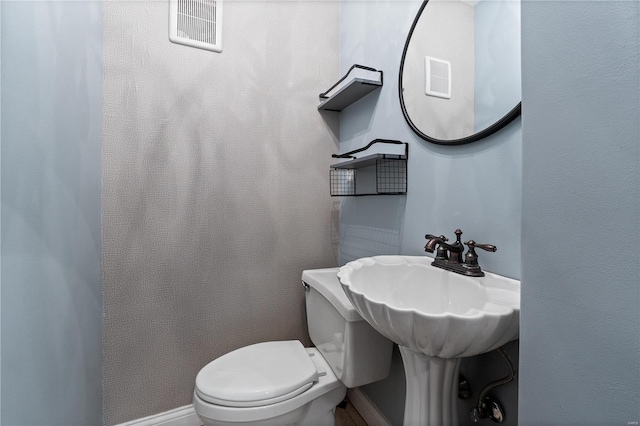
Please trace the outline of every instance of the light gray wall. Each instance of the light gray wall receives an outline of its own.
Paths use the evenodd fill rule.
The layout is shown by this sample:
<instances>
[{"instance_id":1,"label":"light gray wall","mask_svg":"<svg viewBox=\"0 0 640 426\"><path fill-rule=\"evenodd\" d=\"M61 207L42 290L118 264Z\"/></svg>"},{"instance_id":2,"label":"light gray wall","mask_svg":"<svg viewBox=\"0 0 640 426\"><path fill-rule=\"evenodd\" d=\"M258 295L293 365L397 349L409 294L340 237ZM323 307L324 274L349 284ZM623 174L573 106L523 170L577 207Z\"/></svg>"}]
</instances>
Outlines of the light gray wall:
<instances>
[{"instance_id":1,"label":"light gray wall","mask_svg":"<svg viewBox=\"0 0 640 426\"><path fill-rule=\"evenodd\" d=\"M625 425L640 422L640 320L638 308L640 300L640 74L639 3L635 1L609 2L547 2L525 1L522 8L523 76L523 246L520 396L520 424L524 426L555 425Z\"/></svg>"},{"instance_id":2,"label":"light gray wall","mask_svg":"<svg viewBox=\"0 0 640 426\"><path fill-rule=\"evenodd\" d=\"M337 262L337 206L329 194L329 166L337 149L337 114L317 112L318 96L339 78L339 3L315 1L225 1L223 22L224 52L213 53L168 42L168 5L166 1L107 2L105 16L105 73L103 113L103 254L105 312L104 327L104 393L105 423L109 425L146 416L191 403L195 376L205 364L235 348L260 341L307 338L301 273L303 269L334 266Z\"/></svg>"},{"instance_id":3,"label":"light gray wall","mask_svg":"<svg viewBox=\"0 0 640 426\"><path fill-rule=\"evenodd\" d=\"M2 423L9 425L97 425L102 423L101 390L101 330L102 300L100 286L100 116L102 80L102 2L2 2L2 98L1 102L2 126L1 274L2 352Z\"/></svg>"},{"instance_id":4,"label":"light gray wall","mask_svg":"<svg viewBox=\"0 0 640 426\"><path fill-rule=\"evenodd\" d=\"M498 133L477 143L461 146L445 147L424 142L413 134L403 118L398 100L397 81L401 55L405 39L420 2L412 1L347 2L342 3L341 46L341 69L345 72L352 63L361 63L384 70L384 87L343 111L340 116L340 150L345 151L360 147L376 137L399 139L410 143L408 170L409 176L409 192L408 196L349 198L342 199L341 234L341 263L351 260L365 254L380 253L376 250L368 250L365 243L351 247L350 232L358 226L372 240L385 238L389 242L386 252L402 252L406 254L424 254L425 233L442 233L452 236L457 226L463 230L464 236L483 243L493 243L499 247L496 253L480 253L482 265L487 270L519 279L520 273L521 159L521 136L519 119Z\"/></svg>"},{"instance_id":5,"label":"light gray wall","mask_svg":"<svg viewBox=\"0 0 640 426\"><path fill-rule=\"evenodd\" d=\"M354 62L384 70L384 87L343 111L340 118L340 148L342 152L357 148L376 138L399 139L410 143L408 167L408 195L402 196L343 198L341 202L340 232L341 264L362 256L386 254L424 255L425 233L447 234L451 239L457 226L463 230L465 238L497 245L497 253L480 253L480 264L487 270L520 279L521 177L521 122L519 118L499 132L479 142L463 146L446 147L429 144L414 136L403 118L398 99L398 72L403 46L411 24L421 1L388 1L370 2L342 1L340 67L344 73ZM365 387L365 391L395 424L401 424L404 401L404 376L401 360L396 356L391 376L387 380ZM490 354L476 368L473 359L467 360L461 367L477 391L486 384L485 377L490 376L491 380L505 376L505 368L497 354ZM496 393L506 406L508 424L517 424L516 384L512 383ZM517 342L509 346L509 354L517 361Z\"/></svg>"}]
</instances>

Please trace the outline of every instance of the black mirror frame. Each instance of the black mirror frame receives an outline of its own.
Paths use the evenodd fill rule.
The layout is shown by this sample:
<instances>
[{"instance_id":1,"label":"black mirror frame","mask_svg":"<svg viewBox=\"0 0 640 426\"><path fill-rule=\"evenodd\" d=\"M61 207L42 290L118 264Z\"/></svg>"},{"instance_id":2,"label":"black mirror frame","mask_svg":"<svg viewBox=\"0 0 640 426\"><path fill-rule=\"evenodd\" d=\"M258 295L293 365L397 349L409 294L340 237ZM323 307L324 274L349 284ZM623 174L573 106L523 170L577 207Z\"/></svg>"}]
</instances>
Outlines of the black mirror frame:
<instances>
[{"instance_id":1,"label":"black mirror frame","mask_svg":"<svg viewBox=\"0 0 640 426\"><path fill-rule=\"evenodd\" d=\"M402 55L399 72L398 87L399 99L403 115L406 121L414 132L421 138L431 143L443 145L459 145L466 144L480 140L496 132L504 127L516 118L521 115L521 101L509 112L493 124L478 132L466 137L458 139L446 140L436 139L425 134L413 123L409 116L405 106L403 94L403 73L406 54L415 28L429 0L424 0L414 20L407 37Z\"/></svg>"}]
</instances>

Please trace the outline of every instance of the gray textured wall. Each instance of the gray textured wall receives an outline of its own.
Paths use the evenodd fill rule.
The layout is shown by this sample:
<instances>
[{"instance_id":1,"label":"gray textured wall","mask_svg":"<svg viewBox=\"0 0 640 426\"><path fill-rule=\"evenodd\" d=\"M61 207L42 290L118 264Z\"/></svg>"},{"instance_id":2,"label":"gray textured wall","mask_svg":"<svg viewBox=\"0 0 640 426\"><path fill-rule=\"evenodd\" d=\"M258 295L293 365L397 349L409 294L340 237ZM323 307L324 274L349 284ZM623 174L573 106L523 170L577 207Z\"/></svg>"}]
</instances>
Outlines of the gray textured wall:
<instances>
[{"instance_id":1,"label":"gray textured wall","mask_svg":"<svg viewBox=\"0 0 640 426\"><path fill-rule=\"evenodd\" d=\"M340 124L341 151L346 151L362 146L374 138L399 139L410 143L408 169L408 192L407 196L344 198L341 207L340 230L341 263L360 257L378 254L393 254L424 255L425 233L447 234L450 238L457 227L462 229L465 237L483 243L493 243L499 248L496 253L480 253L480 264L487 270L515 278L520 278L521 171L521 123L519 119L497 133L479 142L464 146L444 147L424 142L413 134L403 118L398 99L398 70L406 36L421 2L388 0L372 2L342 1L340 69L345 70L354 62L384 70L385 85L379 92L370 95L342 112ZM404 399L404 373L401 360L396 356L391 376L387 380L366 386L365 390L395 425L402 422ZM473 358L465 361L461 367L477 391L489 381L505 376L505 366L495 352L479 360ZM496 392L506 407L508 424L517 425L517 385L514 381ZM517 361L517 342L508 345L509 354ZM460 419L465 421L469 418L464 414Z\"/></svg>"},{"instance_id":2,"label":"gray textured wall","mask_svg":"<svg viewBox=\"0 0 640 426\"><path fill-rule=\"evenodd\" d=\"M195 374L209 361L239 346L272 339L306 339L303 293L299 278L303 269L332 266L337 262L337 208L328 194L328 168L337 143L337 114L320 115L317 110L318 95L338 79L339 6L337 2L227 1L223 12L224 51L219 54L172 44L167 40L168 4L164 1L110 2L106 4L104 29L103 180L104 412L107 426L191 403Z\"/></svg>"},{"instance_id":3,"label":"gray textured wall","mask_svg":"<svg viewBox=\"0 0 640 426\"><path fill-rule=\"evenodd\" d=\"M522 8L523 78L523 246L520 396L520 424L524 426L555 425L625 425L640 422L640 318L638 309L640 300L640 13L638 1L604 2L548 2L524 1Z\"/></svg>"},{"instance_id":4,"label":"gray textured wall","mask_svg":"<svg viewBox=\"0 0 640 426\"><path fill-rule=\"evenodd\" d=\"M32 2L2 1L2 97L1 101L2 127L1 268L2 286L1 297L2 328L1 405L2 425L98 425L102 423L101 351L100 222L100 136L102 73L102 32L103 4L99 2Z\"/></svg>"}]
</instances>

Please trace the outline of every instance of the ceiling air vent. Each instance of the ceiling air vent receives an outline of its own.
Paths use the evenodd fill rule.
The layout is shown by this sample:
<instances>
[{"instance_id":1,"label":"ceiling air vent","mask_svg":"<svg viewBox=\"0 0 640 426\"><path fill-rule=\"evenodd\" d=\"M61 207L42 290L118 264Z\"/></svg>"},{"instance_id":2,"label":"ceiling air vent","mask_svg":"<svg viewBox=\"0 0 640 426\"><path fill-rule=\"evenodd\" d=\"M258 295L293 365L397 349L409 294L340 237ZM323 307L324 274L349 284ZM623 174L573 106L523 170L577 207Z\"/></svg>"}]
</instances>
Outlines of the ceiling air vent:
<instances>
[{"instance_id":1,"label":"ceiling air vent","mask_svg":"<svg viewBox=\"0 0 640 426\"><path fill-rule=\"evenodd\" d=\"M451 99L451 62L427 56L425 58L426 74L426 89L425 91L426 95L447 99Z\"/></svg>"},{"instance_id":2,"label":"ceiling air vent","mask_svg":"<svg viewBox=\"0 0 640 426\"><path fill-rule=\"evenodd\" d=\"M170 41L175 43L217 52L222 52L222 0L169 0L169 12L170 20L169 37Z\"/></svg>"}]
</instances>

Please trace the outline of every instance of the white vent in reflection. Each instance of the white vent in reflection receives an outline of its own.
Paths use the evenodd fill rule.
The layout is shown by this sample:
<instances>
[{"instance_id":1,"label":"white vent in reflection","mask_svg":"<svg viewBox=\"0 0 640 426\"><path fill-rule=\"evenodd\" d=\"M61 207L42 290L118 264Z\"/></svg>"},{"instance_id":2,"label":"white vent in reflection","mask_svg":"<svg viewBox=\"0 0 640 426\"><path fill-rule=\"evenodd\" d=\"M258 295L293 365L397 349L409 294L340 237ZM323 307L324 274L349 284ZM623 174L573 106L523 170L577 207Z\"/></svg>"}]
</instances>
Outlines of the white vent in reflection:
<instances>
[{"instance_id":1,"label":"white vent in reflection","mask_svg":"<svg viewBox=\"0 0 640 426\"><path fill-rule=\"evenodd\" d=\"M426 77L426 87L425 91L426 95L448 99L451 97L451 62L427 56L425 57Z\"/></svg>"},{"instance_id":2,"label":"white vent in reflection","mask_svg":"<svg viewBox=\"0 0 640 426\"><path fill-rule=\"evenodd\" d=\"M222 0L169 0L169 13L170 19L169 38L172 42L189 46L218 52L222 52Z\"/></svg>"}]
</instances>

